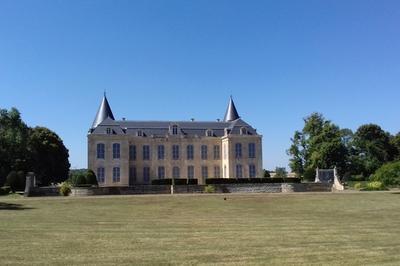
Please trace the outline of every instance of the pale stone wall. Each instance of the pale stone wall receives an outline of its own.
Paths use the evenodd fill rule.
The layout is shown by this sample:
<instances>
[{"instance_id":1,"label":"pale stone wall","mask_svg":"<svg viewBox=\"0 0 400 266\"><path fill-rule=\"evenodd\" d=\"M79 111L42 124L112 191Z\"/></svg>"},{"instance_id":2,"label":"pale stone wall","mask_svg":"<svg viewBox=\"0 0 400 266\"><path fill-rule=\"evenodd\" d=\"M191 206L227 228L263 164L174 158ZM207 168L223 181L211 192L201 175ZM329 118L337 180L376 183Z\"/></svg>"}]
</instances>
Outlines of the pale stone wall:
<instances>
[{"instance_id":1,"label":"pale stone wall","mask_svg":"<svg viewBox=\"0 0 400 266\"><path fill-rule=\"evenodd\" d=\"M204 184L204 180L202 177L202 166L208 167L208 178L214 178L214 167L218 166L220 170L220 177L231 178L236 178L235 172L236 164L241 164L243 168L243 178L249 177L249 164L254 164L256 167L256 177L262 177L262 147L260 135L227 135L221 138L217 137L196 136L190 137L179 135L178 136L168 135L162 138L149 136L145 137L141 137L129 135L110 135L88 134L88 168L93 170L97 175L97 168L101 167L105 167L105 182L101 186L129 186L129 167L136 167L137 175L136 184L143 184L143 167L150 167L150 180L158 179L158 166L165 166L165 178L172 178L172 167L177 166L180 170L180 178L188 178L187 169L189 165L194 166L194 178L198 179L199 184ZM97 143L105 143L105 159L97 159ZM113 143L119 143L121 148L120 151L120 159L112 159L112 147ZM248 143L255 143L256 151L256 158L248 158ZM164 145L165 149L165 160L158 160L157 155L157 149L158 145ZM150 160L142 160L143 145L150 145ZM235 143L242 143L242 159L235 159ZM120 182L113 182L112 178L113 174L113 167L120 167ZM136 161L129 160L129 145L136 145ZM191 143L194 147L194 156L193 160L187 160L187 152L186 147ZM179 160L173 160L172 154L172 145L179 145ZM207 145L208 157L206 161L201 159L201 145ZM219 159L214 159L214 145L218 145L220 152ZM226 174L223 173L226 166ZM226 151L227 157L223 156Z\"/></svg>"}]
</instances>

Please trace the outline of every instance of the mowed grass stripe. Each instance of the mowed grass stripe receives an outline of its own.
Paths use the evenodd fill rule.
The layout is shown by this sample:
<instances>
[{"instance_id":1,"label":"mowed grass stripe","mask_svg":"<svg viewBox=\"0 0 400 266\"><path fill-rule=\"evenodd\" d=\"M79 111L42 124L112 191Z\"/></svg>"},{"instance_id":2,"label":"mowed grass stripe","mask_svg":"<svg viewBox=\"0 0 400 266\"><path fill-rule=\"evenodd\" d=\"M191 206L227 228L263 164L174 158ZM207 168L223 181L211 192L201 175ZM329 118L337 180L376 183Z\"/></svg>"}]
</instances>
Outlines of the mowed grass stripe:
<instances>
[{"instance_id":1,"label":"mowed grass stripe","mask_svg":"<svg viewBox=\"0 0 400 266\"><path fill-rule=\"evenodd\" d=\"M222 264L242 265L249 264L351 264L400 264L400 195L388 193L300 193L296 194L249 194L149 196L120 196L77 198L29 198L11 199L7 197L0 198L1 203L20 204L21 210L0 209L0 236L8 244L0 246L0 264L53 265L84 264L88 265L135 264Z\"/></svg>"}]
</instances>

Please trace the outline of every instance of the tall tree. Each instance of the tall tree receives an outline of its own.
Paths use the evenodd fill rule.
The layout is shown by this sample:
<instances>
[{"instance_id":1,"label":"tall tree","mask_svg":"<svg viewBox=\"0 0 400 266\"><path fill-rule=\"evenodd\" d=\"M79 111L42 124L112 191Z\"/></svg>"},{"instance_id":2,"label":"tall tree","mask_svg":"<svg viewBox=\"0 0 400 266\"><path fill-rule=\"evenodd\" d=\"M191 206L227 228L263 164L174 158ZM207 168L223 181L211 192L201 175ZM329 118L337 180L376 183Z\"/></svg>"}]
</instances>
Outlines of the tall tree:
<instances>
[{"instance_id":1,"label":"tall tree","mask_svg":"<svg viewBox=\"0 0 400 266\"><path fill-rule=\"evenodd\" d=\"M367 124L359 127L355 133L352 145L352 160L354 165L356 165L357 171L365 177L367 177L374 173L374 172L386 162L392 161L397 156L397 149L392 143L390 134L381 129L381 127L375 124Z\"/></svg>"},{"instance_id":2,"label":"tall tree","mask_svg":"<svg viewBox=\"0 0 400 266\"><path fill-rule=\"evenodd\" d=\"M396 150L395 158L396 160L400 160L400 133L399 131L396 135L391 138L391 143Z\"/></svg>"},{"instance_id":3,"label":"tall tree","mask_svg":"<svg viewBox=\"0 0 400 266\"><path fill-rule=\"evenodd\" d=\"M31 158L32 168L42 185L47 185L52 182L56 183L61 182L67 179L70 165L68 159L69 155L67 150L62 141L56 133L44 127L36 127L31 130L29 141L29 147Z\"/></svg>"},{"instance_id":4,"label":"tall tree","mask_svg":"<svg viewBox=\"0 0 400 266\"><path fill-rule=\"evenodd\" d=\"M291 156L289 164L293 172L306 179L313 179L315 175L315 168L332 168L336 166L342 173L346 167L347 150L344 142L342 138L343 135L339 127L324 118L322 114L318 113L313 113L304 119L305 124L302 131L296 131L292 139L292 144L288 151L288 155Z\"/></svg>"},{"instance_id":5,"label":"tall tree","mask_svg":"<svg viewBox=\"0 0 400 266\"><path fill-rule=\"evenodd\" d=\"M28 155L26 151L29 129L26 124L22 120L19 111L15 108L11 108L9 112L5 109L0 109L0 187L5 183L7 175L13 170L26 170L27 166L27 161Z\"/></svg>"}]
</instances>

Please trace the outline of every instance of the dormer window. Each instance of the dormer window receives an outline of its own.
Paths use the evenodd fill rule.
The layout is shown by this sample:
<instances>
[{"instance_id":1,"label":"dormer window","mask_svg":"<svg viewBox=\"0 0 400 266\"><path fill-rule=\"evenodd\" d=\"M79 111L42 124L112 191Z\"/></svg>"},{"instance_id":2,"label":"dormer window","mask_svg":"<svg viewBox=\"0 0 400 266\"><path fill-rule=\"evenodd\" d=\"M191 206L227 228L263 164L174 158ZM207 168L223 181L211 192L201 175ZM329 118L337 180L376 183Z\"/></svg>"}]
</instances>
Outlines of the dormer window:
<instances>
[{"instance_id":1,"label":"dormer window","mask_svg":"<svg viewBox=\"0 0 400 266\"><path fill-rule=\"evenodd\" d=\"M229 128L225 128L224 131L224 135L226 136L230 134L231 130Z\"/></svg>"},{"instance_id":2,"label":"dormer window","mask_svg":"<svg viewBox=\"0 0 400 266\"><path fill-rule=\"evenodd\" d=\"M177 125L173 125L172 128L172 135L178 135L178 126Z\"/></svg>"},{"instance_id":3,"label":"dormer window","mask_svg":"<svg viewBox=\"0 0 400 266\"><path fill-rule=\"evenodd\" d=\"M143 135L143 134L142 130L138 130L137 132L137 136L142 137Z\"/></svg>"},{"instance_id":4,"label":"dormer window","mask_svg":"<svg viewBox=\"0 0 400 266\"><path fill-rule=\"evenodd\" d=\"M212 137L213 135L213 133L211 129L207 129L206 132L206 136L208 137Z\"/></svg>"},{"instance_id":5,"label":"dormer window","mask_svg":"<svg viewBox=\"0 0 400 266\"><path fill-rule=\"evenodd\" d=\"M243 127L240 129L240 134L243 135L247 135L247 128Z\"/></svg>"},{"instance_id":6,"label":"dormer window","mask_svg":"<svg viewBox=\"0 0 400 266\"><path fill-rule=\"evenodd\" d=\"M111 134L111 128L107 128L106 131L106 132L108 135Z\"/></svg>"}]
</instances>

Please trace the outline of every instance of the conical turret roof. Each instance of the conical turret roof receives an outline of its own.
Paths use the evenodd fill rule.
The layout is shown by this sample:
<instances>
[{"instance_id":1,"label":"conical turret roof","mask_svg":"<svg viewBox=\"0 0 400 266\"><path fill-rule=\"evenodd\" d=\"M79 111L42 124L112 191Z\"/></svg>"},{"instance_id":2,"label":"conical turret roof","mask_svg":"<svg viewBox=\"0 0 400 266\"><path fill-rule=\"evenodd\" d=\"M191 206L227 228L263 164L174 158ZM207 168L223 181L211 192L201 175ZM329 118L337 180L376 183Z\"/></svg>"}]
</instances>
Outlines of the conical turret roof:
<instances>
[{"instance_id":1,"label":"conical turret roof","mask_svg":"<svg viewBox=\"0 0 400 266\"><path fill-rule=\"evenodd\" d=\"M115 120L111 109L106 96L104 93L104 96L98 110L95 118L92 125L92 128L95 128L102 122L106 119L109 118L113 120Z\"/></svg>"},{"instance_id":2,"label":"conical turret roof","mask_svg":"<svg viewBox=\"0 0 400 266\"><path fill-rule=\"evenodd\" d=\"M239 116L232 98L231 96L229 102L224 118L224 121L227 122L233 121L240 118L240 116Z\"/></svg>"}]
</instances>

